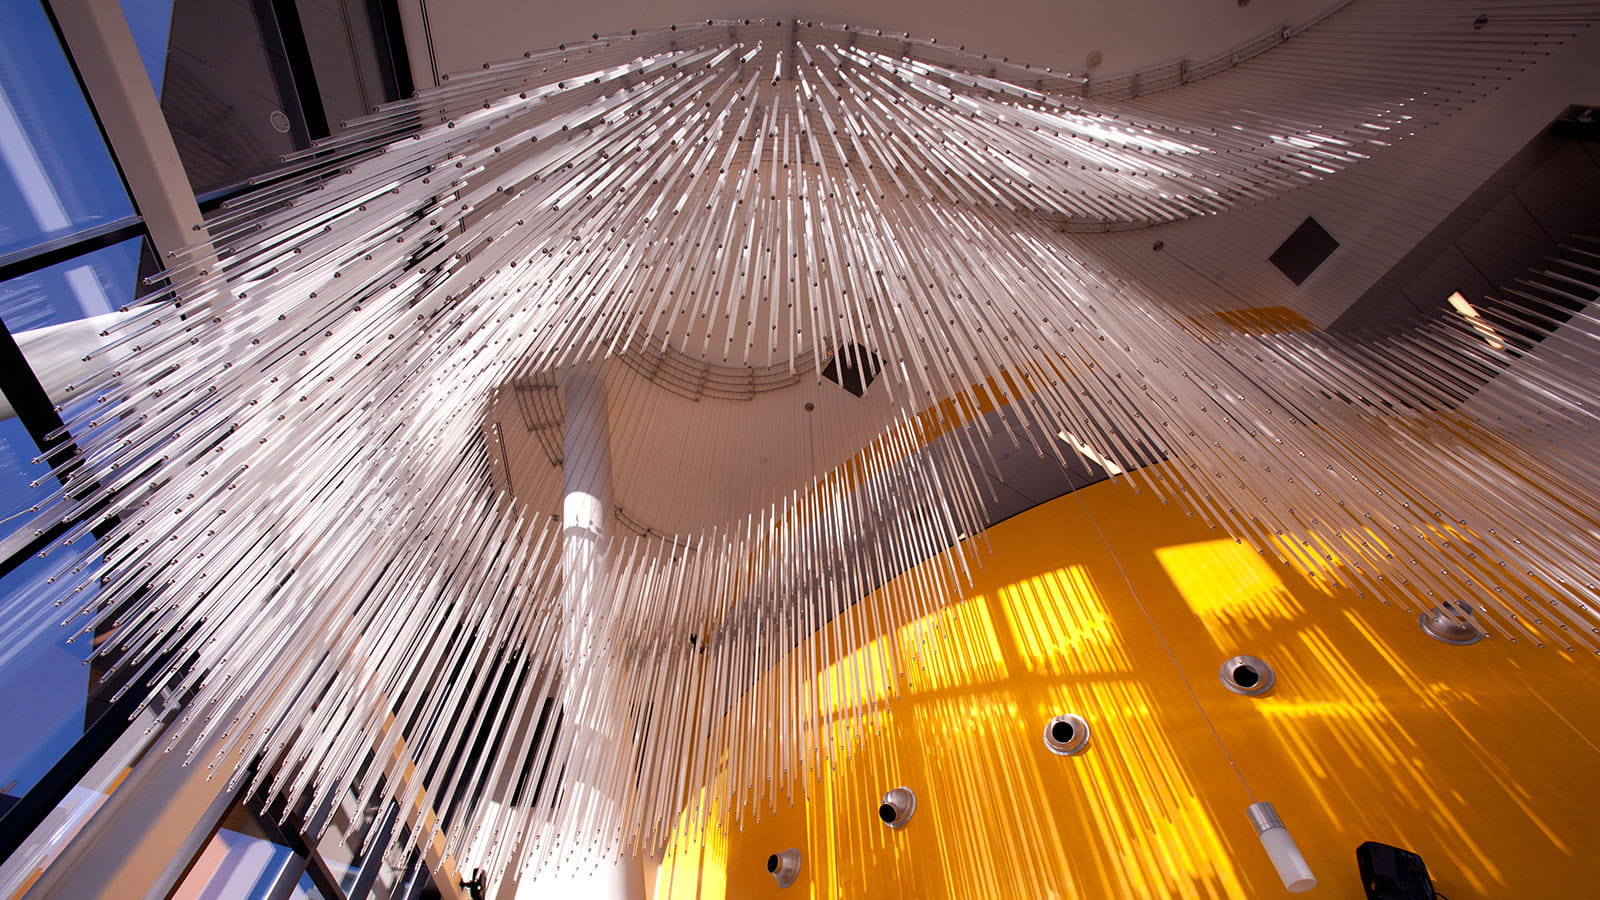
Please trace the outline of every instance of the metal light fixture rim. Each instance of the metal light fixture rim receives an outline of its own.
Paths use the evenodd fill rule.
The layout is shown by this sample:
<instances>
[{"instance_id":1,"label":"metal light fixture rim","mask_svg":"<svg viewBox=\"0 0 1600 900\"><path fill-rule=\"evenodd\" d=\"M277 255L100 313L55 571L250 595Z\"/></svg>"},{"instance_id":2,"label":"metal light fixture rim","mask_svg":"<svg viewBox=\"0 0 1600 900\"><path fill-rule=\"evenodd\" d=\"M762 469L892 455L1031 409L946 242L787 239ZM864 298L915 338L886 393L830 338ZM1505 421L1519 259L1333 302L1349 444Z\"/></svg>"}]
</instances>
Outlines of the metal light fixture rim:
<instances>
[{"instance_id":1,"label":"metal light fixture rim","mask_svg":"<svg viewBox=\"0 0 1600 900\"><path fill-rule=\"evenodd\" d=\"M1276 683L1276 674L1273 667L1260 658L1252 655L1242 654L1230 658L1223 663L1219 670L1219 679L1225 688L1234 693L1246 696L1261 696L1272 690ZM1258 679L1256 684L1248 687L1241 685L1234 679L1233 674L1237 669L1247 666L1257 673Z\"/></svg>"},{"instance_id":2,"label":"metal light fixture rim","mask_svg":"<svg viewBox=\"0 0 1600 900\"><path fill-rule=\"evenodd\" d=\"M1083 752L1089 746L1091 735L1090 725L1081 715L1074 713L1063 713L1052 718L1046 722L1043 733L1044 744L1052 753L1062 756L1072 756ZM1065 722L1073 727L1073 736L1065 742L1056 740L1053 733L1055 725Z\"/></svg>"},{"instance_id":3,"label":"metal light fixture rim","mask_svg":"<svg viewBox=\"0 0 1600 900\"><path fill-rule=\"evenodd\" d=\"M898 830L905 827L917 809L917 797L915 791L909 787L901 785L887 791L880 800L880 811L882 806L890 806L898 809L899 805L895 800L902 795L906 799L904 812L898 812L893 822L884 821L883 824L890 829Z\"/></svg>"}]
</instances>

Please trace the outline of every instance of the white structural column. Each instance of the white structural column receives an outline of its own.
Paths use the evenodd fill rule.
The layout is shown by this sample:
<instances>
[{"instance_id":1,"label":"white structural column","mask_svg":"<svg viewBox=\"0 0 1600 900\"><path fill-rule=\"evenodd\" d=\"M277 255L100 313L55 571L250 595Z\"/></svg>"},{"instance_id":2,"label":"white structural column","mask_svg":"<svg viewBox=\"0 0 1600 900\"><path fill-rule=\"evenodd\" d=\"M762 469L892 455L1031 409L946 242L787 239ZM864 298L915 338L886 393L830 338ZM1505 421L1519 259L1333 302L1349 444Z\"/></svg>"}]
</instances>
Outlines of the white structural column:
<instances>
[{"instance_id":1,"label":"white structural column","mask_svg":"<svg viewBox=\"0 0 1600 900\"><path fill-rule=\"evenodd\" d=\"M609 530L613 499L609 437L603 377L598 365L571 370L562 380L562 394L565 411L563 473L562 611L567 618L567 662L579 665L592 661L596 649L591 630L582 626L600 599L600 584L606 575L605 544Z\"/></svg>"},{"instance_id":2,"label":"white structural column","mask_svg":"<svg viewBox=\"0 0 1600 900\"><path fill-rule=\"evenodd\" d=\"M615 820L625 787L614 776L627 768L616 764L627 751L626 711L619 702L621 682L616 649L611 640L612 600L606 588L609 573L608 550L613 504L609 434L604 381L599 363L575 368L561 379L565 412L563 473L564 478L561 613L563 617L563 675L560 695L564 716L562 741L570 741L571 757L564 789L570 797L571 822ZM536 878L520 885L515 896L580 900L644 900L643 868L640 859L625 856L620 862L601 862L597 868L572 867L577 874ZM594 852L597 848L558 848L556 854Z\"/></svg>"},{"instance_id":3,"label":"white structural column","mask_svg":"<svg viewBox=\"0 0 1600 900\"><path fill-rule=\"evenodd\" d=\"M92 0L48 0L126 181L132 198L147 227L156 250L163 259L188 246L210 240L205 225L164 116L120 5Z\"/></svg>"}]
</instances>

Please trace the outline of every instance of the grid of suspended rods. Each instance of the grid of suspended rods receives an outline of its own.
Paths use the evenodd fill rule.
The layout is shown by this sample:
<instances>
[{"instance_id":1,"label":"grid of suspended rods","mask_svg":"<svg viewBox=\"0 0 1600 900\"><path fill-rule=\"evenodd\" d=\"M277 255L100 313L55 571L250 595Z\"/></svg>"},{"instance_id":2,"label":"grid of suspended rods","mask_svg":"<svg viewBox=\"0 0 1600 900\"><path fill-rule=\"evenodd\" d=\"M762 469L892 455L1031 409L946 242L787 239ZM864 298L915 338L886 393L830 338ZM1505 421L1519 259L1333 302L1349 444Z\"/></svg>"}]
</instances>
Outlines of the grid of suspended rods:
<instances>
[{"instance_id":1,"label":"grid of suspended rods","mask_svg":"<svg viewBox=\"0 0 1600 900\"><path fill-rule=\"evenodd\" d=\"M1495 634L1594 650L1595 468L1580 452L1593 432L1594 372L1571 363L1592 338L1587 306L1535 349L1453 320L1367 346L1316 333L1262 335L1202 328L1154 289L1103 275L1090 242L1062 232L1163 223L1273 196L1357 162L1480 96L1588 25L1597 4L1492 3L1463 14L1446 2L1357 2L1263 56L1179 90L1123 102L1082 99L1082 79L837 26L726 22L593 40L495 65L384 109L292 159L276 180L210 222L222 270L203 270L204 250L173 258L170 290L145 302L114 330L64 414L80 449L34 523L77 522L48 552L59 615L131 689L187 701L164 733L165 747L211 767L238 751L260 763L249 785L311 810L353 793L370 807L396 801L414 847L439 835L466 867L582 865L664 845L672 826L755 816L808 783L913 664L879 634L930 618L966 575L958 540L983 526L972 449L924 450L951 422L934 404L988 394L1018 442L1066 431L1075 441L1033 447L1062 460L1080 444L1117 463L1137 490L1155 490L1267 551L1384 598L1467 597ZM665 349L729 366L798 368L824 348L856 345L878 354L893 412L859 452L820 463L809 484L691 536L614 532L592 609L560 609L561 534L549 513L495 488L480 431L487 398L519 377L544 381L576 363ZM535 724L550 696L576 721L586 705L617 718L622 740L575 747L572 728ZM1532 300L1512 316L1542 334L1557 321ZM581 768L599 791L573 802L561 775ZM888 597L859 616L853 601L879 583ZM595 635L580 659L563 658L574 632ZM8 636L39 625L20 615L5 620ZM1594 267L1562 270L1592 288Z\"/></svg>"}]
</instances>

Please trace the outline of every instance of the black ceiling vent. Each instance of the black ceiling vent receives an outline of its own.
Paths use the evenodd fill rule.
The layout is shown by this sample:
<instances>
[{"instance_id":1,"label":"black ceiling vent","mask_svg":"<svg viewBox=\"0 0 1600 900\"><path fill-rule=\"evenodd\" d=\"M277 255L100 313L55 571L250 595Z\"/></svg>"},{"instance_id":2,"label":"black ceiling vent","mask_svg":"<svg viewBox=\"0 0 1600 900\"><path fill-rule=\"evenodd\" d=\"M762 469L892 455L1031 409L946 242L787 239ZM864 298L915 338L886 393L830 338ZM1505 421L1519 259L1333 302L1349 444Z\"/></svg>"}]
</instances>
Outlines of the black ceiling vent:
<instances>
[{"instance_id":1,"label":"black ceiling vent","mask_svg":"<svg viewBox=\"0 0 1600 900\"><path fill-rule=\"evenodd\" d=\"M822 375L857 397L862 397L868 387L881 371L882 363L873 351L859 344L849 344L837 350L823 371Z\"/></svg>"},{"instance_id":2,"label":"black ceiling vent","mask_svg":"<svg viewBox=\"0 0 1600 900\"><path fill-rule=\"evenodd\" d=\"M1268 259L1295 284L1299 285L1337 249L1339 244L1314 218L1308 217Z\"/></svg>"}]
</instances>

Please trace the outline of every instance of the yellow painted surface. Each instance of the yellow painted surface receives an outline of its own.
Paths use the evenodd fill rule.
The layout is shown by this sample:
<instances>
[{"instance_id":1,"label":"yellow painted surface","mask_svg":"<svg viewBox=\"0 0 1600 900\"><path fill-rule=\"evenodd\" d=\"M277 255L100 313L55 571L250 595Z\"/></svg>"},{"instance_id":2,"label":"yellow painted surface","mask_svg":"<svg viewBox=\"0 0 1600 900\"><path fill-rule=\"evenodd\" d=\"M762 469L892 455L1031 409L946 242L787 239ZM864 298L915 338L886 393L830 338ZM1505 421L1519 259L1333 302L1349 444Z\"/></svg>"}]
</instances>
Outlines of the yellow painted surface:
<instances>
[{"instance_id":1,"label":"yellow painted surface","mask_svg":"<svg viewBox=\"0 0 1600 900\"><path fill-rule=\"evenodd\" d=\"M1248 334L1271 334L1317 330L1313 323L1295 311L1284 306L1250 308L1215 312L1206 317L1197 317L1192 321L1208 329L1213 321L1223 323L1234 330Z\"/></svg>"},{"instance_id":2,"label":"yellow painted surface","mask_svg":"<svg viewBox=\"0 0 1600 900\"><path fill-rule=\"evenodd\" d=\"M1493 639L1465 648L1428 640L1411 614L1306 578L1144 494L1106 482L996 525L977 580L963 598L930 615L938 649L900 692L874 690L870 710L837 709L835 732L867 732L855 750L806 786L807 799L669 848L655 893L657 898L1213 898L1286 896L1244 815L1250 796L1274 802L1321 881L1312 897L1362 898L1353 850L1368 839L1419 852L1450 899L1600 897L1600 660ZM1220 663L1239 652L1261 656L1278 671L1277 687L1262 699L1231 695L1217 680ZM1061 711L1081 713L1092 726L1092 746L1080 757L1055 757L1041 743L1046 721ZM874 815L881 793L902 783L918 793L918 810L906 829L891 832ZM783 891L765 871L767 855L791 847L804 855L799 880ZM875 635L874 655L892 641L909 656L922 629ZM833 662L815 683L821 697L855 661ZM876 595L855 609L868 622Z\"/></svg>"}]
</instances>

